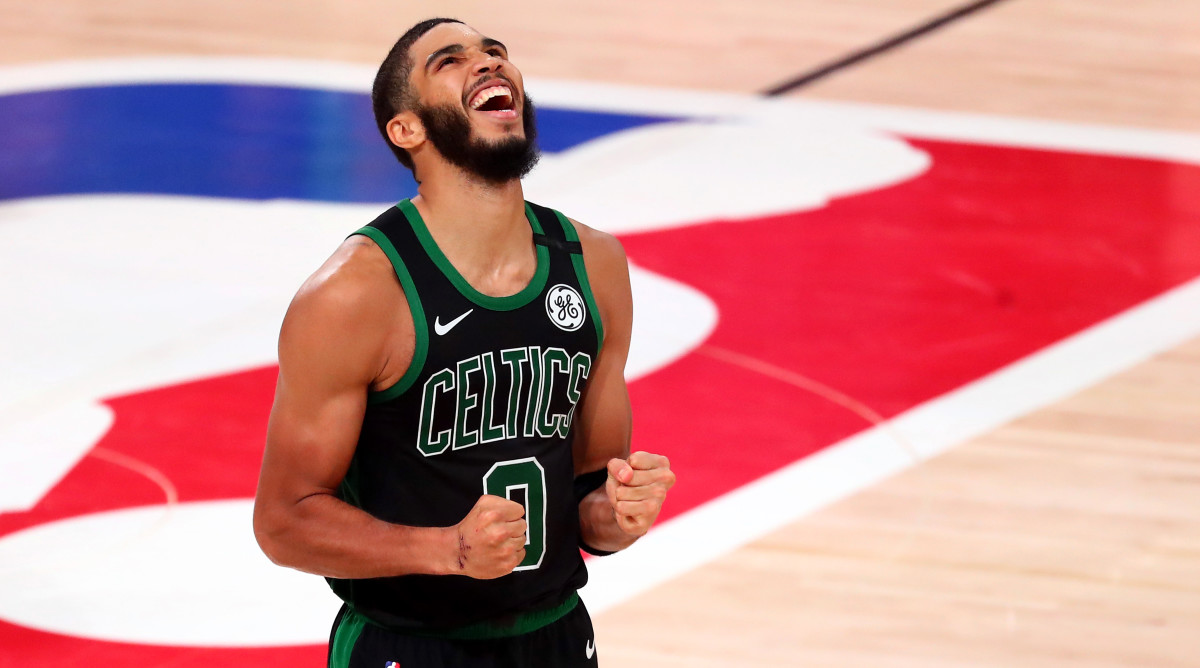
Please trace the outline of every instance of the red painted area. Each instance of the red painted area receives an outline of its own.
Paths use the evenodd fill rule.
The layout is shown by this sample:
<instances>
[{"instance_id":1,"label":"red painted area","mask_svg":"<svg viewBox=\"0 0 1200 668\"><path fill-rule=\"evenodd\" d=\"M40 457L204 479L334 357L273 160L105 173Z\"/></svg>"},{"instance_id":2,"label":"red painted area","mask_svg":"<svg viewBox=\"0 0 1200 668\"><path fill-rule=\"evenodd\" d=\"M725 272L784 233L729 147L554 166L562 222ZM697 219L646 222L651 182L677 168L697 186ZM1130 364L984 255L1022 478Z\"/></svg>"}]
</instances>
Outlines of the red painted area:
<instances>
[{"instance_id":1,"label":"red painted area","mask_svg":"<svg viewBox=\"0 0 1200 668\"><path fill-rule=\"evenodd\" d=\"M911 141L934 158L928 173L891 188L839 200L820 210L739 222L723 221L623 238L633 262L701 289L718 304L721 320L708 345L734 350L826 383L889 417L968 382L1200 274L1200 168L1154 161L927 141ZM861 416L769 377L697 353L631 386L635 413L635 447L669 454L680 477L665 514L678 514L867 427ZM275 372L271 367L108 400L118 420L99 446L137 457L161 470L176 483L183 501L252 496ZM19 666L82 658L96 665L290 665L318 665L324 650L320 646L269 650L152 648L65 638L0 624L0 644ZM161 491L136 475L88 457L31 512L0 516L0 533L85 512L161 502Z\"/></svg>"},{"instance_id":2,"label":"red painted area","mask_svg":"<svg viewBox=\"0 0 1200 668\"><path fill-rule=\"evenodd\" d=\"M277 371L273 366L110 399L105 402L115 413L115 423L95 447L129 455L161 471L170 479L182 501L253 497ZM29 512L0 514L0 535L34 525L78 515L121 508L164 503L164 491L143 475L101 459L87 456Z\"/></svg>"},{"instance_id":3,"label":"red painted area","mask_svg":"<svg viewBox=\"0 0 1200 668\"><path fill-rule=\"evenodd\" d=\"M952 143L909 140L934 159L927 174L893 187L839 200L820 210L740 222L725 221L622 238L630 257L639 265L689 284L710 296L720 307L720 322L708 344L744 353L825 383L888 417L951 390L1199 275L1200 259L1200 168L1156 161ZM695 355L632 386L636 414L635 447L666 452L681 476L666 511L672 516L861 430L867 423L847 410L773 379Z\"/></svg>"}]
</instances>

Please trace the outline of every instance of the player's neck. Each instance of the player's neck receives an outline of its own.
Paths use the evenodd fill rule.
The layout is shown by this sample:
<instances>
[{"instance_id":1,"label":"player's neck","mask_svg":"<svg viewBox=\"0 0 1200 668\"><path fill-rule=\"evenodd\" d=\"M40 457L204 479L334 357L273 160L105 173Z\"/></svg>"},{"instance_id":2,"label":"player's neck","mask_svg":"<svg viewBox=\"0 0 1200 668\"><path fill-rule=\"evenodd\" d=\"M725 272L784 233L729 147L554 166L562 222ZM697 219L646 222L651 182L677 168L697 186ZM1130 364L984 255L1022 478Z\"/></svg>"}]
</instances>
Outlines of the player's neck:
<instances>
[{"instance_id":1,"label":"player's neck","mask_svg":"<svg viewBox=\"0 0 1200 668\"><path fill-rule=\"evenodd\" d=\"M438 245L455 265L463 264L478 270L489 271L510 263L532 258L531 231L525 215L523 191L519 178L496 186L473 179L455 169L423 179L413 201ZM474 272L462 271L468 267L458 266L464 275Z\"/></svg>"},{"instance_id":2,"label":"player's neck","mask_svg":"<svg viewBox=\"0 0 1200 668\"><path fill-rule=\"evenodd\" d=\"M446 169L423 180L418 189L419 195L413 200L430 227L447 232L456 237L465 236L490 243L502 242L514 229L523 230L528 228L524 212L523 190L519 178L500 184L491 184L470 176L457 169Z\"/></svg>"}]
</instances>

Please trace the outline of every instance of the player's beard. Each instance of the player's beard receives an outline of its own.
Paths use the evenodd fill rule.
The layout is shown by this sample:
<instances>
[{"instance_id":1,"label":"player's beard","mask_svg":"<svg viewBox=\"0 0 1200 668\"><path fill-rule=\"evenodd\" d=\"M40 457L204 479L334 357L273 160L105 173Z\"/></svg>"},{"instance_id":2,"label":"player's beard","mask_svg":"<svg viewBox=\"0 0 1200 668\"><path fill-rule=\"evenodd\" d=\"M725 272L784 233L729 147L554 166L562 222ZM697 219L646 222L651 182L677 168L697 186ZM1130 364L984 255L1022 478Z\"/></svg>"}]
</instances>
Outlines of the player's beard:
<instances>
[{"instance_id":1,"label":"player's beard","mask_svg":"<svg viewBox=\"0 0 1200 668\"><path fill-rule=\"evenodd\" d=\"M416 105L414 110L424 127L426 136L439 153L452 164L484 181L496 185L521 178L530 172L539 160L540 153L536 144L536 127L534 104L525 96L522 115L524 137L511 136L495 141L485 140L473 136L470 121L465 111L455 105L433 106Z\"/></svg>"}]
</instances>

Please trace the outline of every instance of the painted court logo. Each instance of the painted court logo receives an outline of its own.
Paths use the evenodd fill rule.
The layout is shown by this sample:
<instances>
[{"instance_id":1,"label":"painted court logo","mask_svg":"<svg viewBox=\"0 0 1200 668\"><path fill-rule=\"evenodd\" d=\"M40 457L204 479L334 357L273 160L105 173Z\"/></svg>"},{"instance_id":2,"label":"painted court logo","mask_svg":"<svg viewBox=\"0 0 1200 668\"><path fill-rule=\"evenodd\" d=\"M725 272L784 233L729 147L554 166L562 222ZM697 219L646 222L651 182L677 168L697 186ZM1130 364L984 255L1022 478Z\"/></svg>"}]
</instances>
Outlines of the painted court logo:
<instances>
[{"instance_id":1,"label":"painted court logo","mask_svg":"<svg viewBox=\"0 0 1200 668\"><path fill-rule=\"evenodd\" d=\"M574 331L579 329L583 324L586 318L586 310L583 300L576 290L566 284L559 284L552 287L547 294L546 303L547 314L554 324L565 331Z\"/></svg>"},{"instance_id":2,"label":"painted court logo","mask_svg":"<svg viewBox=\"0 0 1200 668\"><path fill-rule=\"evenodd\" d=\"M282 133L266 112L279 108L354 109L368 100L359 75L347 73L333 91L311 65L272 64L270 70L195 61L202 86L163 82L159 61L130 61L118 86L88 63L65 65L44 81L0 67L0 146L10 147L0 165L0 205L21 207L0 226L32 239L70 218L102 212L101 224L84 226L58 243L81 257L114 232L131 235L115 257L144 279L132 284L124 272L87 273L89 299L79 301L69 287L51 292L56 308L25 311L19 293L0 304L28 316L4 321L23 345L0 347L0 369L47 401L0 390L0 432L47 444L32 457L1 435L0 452L20 462L0 495L0 559L8 573L0 603L0 664L41 667L49 654L87 656L94 665L213 663L251 668L325 664L332 595L321 580L272 566L231 524L249 525L265 427L278 374L268 342L279 325L237 315L262 304L286 305L300 280L268 281L261 291L228 293L229 274L252 283L267 264L280 276L313 269L363 208L418 192L397 189L401 166L377 147L370 115L306 114ZM865 425L842 417L845 407L738 365L712 364L691 350L711 337L731 351L844 388L864 387L858 334L887 332L893 345L928 357L919 374L896 355L866 355L882 399L896 414L967 383L1200 274L1200 253L1181 254L1171 270L1137 279L1122 271L1125 261L1155 267L1155 244L1067 268L1043 248L1046 241L1119 247L1132 218L1194 238L1200 227L1188 208L1139 194L1159 183L1167 165L1181 192L1200 192L1200 153L1184 162L1152 155L1181 152L1179 139L1131 130L1044 135L1047 126L912 110L896 116L879 109L792 131L819 107L777 100L769 119L751 100L725 122L695 121L696 99L658 91L638 117L602 112L613 93L590 84L547 93L538 134L553 139L574 179L545 181L546 202L621 200L657 212L619 222L642 308L629 377L637 412L664 418L639 422L639 437L696 474L688 493L667 504L663 516L680 517L752 480L780 472L780 478L713 504L721 512L756 513L762 526L780 526L827 497L817 492L790 507L770 501L771 492L813 471L801 459L861 432ZM567 431L593 359L564 342L487 351L446 366L429 384L423 452L444 452ZM285 150L252 151L255 172L278 178L250 180L210 167L234 147L293 146L301 129L308 138L336 137L347 178L310 180L294 164L326 165L326 141L301 142L304 160ZM82 109L91 119L79 142L99 141L102 170L73 170L69 155L51 162L54 132L25 137L29 117L64 127ZM581 141L609 142L613 150L659 150L665 167L613 180ZM587 331L587 301L573 284L545 286L545 311L561 332ZM251 263L218 242L249 224L289 232L289 243ZM165 217L194 248L195 265L138 264ZM608 608L649 585L600 559L590 573L598 609ZM757 457L733 469L708 455L728 441L730 423L753 427ZM96 351L53 351L42 310L97 338ZM185 268L189 319L164 317L155 283ZM751 162L695 159L713 152L715 132L732 132L765 152ZM673 575L692 552L733 548L744 539L737 531L706 536L700 551L658 544ZM1070 309L1071 318L1045 318L1043 309L998 309L991 284L1011 285L1013 297ZM941 306L878 299L874 287L893 281L933 291ZM801 286L815 277L855 313L853 320L820 308L823 297L799 288L781 295L762 286ZM855 461L830 467L831 490L848 493L874 481ZM1013 243L958 243L947 230L992 228L1001 219ZM138 333L108 327L98 304L117 304L146 318ZM43 267L33 247L0 243L0 266L30 257L21 268L36 280ZM432 311L429 336L452 336L480 315ZM52 399L61 374L84 370L90 380L68 405ZM105 546L51 570L41 562L99 535ZM1112 300L1077 300L1075 284L1111 285L1122 278ZM180 501L168 511L161 482L116 462L129 459L177 487ZM209 323L228 344L213 348L189 335L193 322ZM993 416L973 399L963 429L986 428ZM1102 201L1090 196L1097 180L1130 185ZM136 358L139 381L105 371ZM275 197L314 208L262 208L254 202ZM169 176L140 168L152 157L177 167ZM254 122L226 135L231 108ZM695 261L715 247L730 251L717 265ZM882 240L872 233L881 215L898 234ZM783 247L795 255L791 262L761 262ZM595 641L586 637L583 649L589 665L599 658ZM794 419L780 420L779 402L795 402ZM856 151L810 152L846 140ZM945 354L946 338L975 342ZM812 183L813 188L772 188L772 182ZM1184 319L1174 318L1170 337L1185 335ZM1098 223L1083 230L1069 223L1080 216ZM160 114L125 114L130 107L165 110ZM629 565L646 562L636 549L624 557ZM733 403L713 386L737 388ZM187 152L180 147L212 148L212 155ZM169 340L171 356L154 354ZM180 605L154 605L167 595ZM1048 177L1065 189L1041 187Z\"/></svg>"}]
</instances>

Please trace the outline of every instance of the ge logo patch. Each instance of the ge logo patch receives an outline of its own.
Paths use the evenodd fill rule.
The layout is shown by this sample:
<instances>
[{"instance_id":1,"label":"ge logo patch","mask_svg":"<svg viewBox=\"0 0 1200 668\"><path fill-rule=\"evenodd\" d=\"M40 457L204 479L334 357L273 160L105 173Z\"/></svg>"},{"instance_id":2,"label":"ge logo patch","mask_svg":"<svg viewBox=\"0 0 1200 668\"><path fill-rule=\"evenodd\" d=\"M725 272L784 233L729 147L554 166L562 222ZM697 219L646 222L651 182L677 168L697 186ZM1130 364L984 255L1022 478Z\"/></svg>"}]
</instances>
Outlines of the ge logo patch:
<instances>
[{"instance_id":1,"label":"ge logo patch","mask_svg":"<svg viewBox=\"0 0 1200 668\"><path fill-rule=\"evenodd\" d=\"M586 318L586 309L579 293L569 285L559 284L552 287L547 294L546 303L547 314L554 324L565 331L575 331L582 326Z\"/></svg>"}]
</instances>

